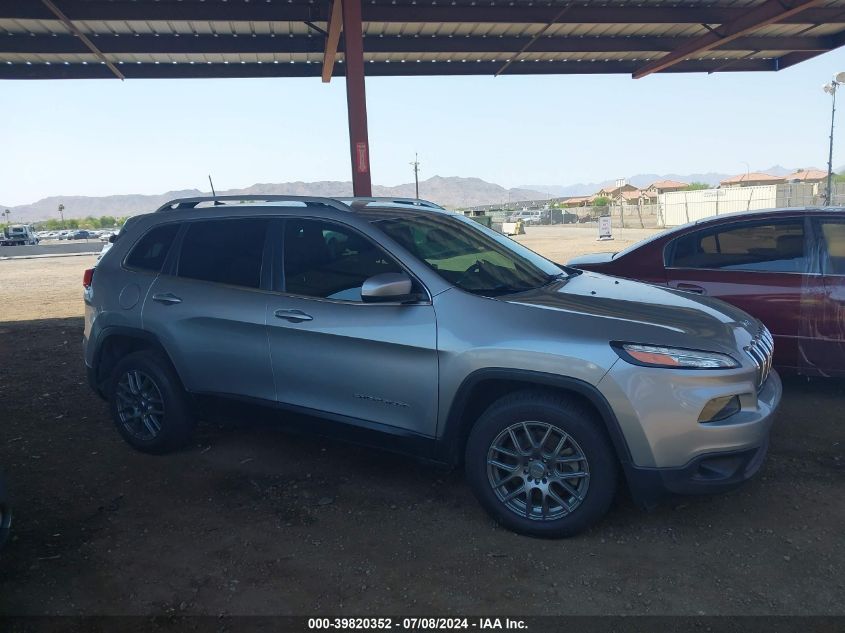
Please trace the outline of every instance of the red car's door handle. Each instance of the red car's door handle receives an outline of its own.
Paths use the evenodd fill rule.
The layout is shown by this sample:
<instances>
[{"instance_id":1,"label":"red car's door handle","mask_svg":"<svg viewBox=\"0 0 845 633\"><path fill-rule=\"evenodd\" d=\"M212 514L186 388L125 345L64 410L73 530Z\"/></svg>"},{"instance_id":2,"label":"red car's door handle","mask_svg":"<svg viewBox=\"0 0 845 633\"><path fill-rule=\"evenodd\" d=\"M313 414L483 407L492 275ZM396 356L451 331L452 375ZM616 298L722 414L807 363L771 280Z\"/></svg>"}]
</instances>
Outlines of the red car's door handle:
<instances>
[{"instance_id":1,"label":"red car's door handle","mask_svg":"<svg viewBox=\"0 0 845 633\"><path fill-rule=\"evenodd\" d=\"M680 282L673 285L679 290L701 294L707 294L704 288L698 285L689 283Z\"/></svg>"}]
</instances>

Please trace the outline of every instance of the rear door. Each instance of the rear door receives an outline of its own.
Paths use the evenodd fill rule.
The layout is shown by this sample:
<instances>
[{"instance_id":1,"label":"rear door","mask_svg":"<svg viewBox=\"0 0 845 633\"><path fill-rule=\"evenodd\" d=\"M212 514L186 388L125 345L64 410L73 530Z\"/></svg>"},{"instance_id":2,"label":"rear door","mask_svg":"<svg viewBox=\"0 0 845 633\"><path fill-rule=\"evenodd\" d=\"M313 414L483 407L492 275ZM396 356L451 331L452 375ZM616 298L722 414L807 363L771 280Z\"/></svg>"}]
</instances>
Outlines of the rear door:
<instances>
[{"instance_id":1,"label":"rear door","mask_svg":"<svg viewBox=\"0 0 845 633\"><path fill-rule=\"evenodd\" d=\"M255 397L273 402L275 395L265 321L268 294L265 290L268 278L264 266L268 220L261 218L194 220L183 227L176 250L164 273L158 276L147 295L142 314L144 328L156 334L170 355L188 391Z\"/></svg>"},{"instance_id":2,"label":"rear door","mask_svg":"<svg viewBox=\"0 0 845 633\"><path fill-rule=\"evenodd\" d=\"M812 312L805 313L805 326L812 338L808 343L811 353L812 368L817 370L821 375L845 376L845 218L840 216L814 217L818 248L818 258L822 282L817 289Z\"/></svg>"},{"instance_id":3,"label":"rear door","mask_svg":"<svg viewBox=\"0 0 845 633\"><path fill-rule=\"evenodd\" d=\"M416 303L363 303L360 288L368 277L385 272L405 272L402 266L371 239L348 225L326 220L293 218L286 220L275 247L280 265L276 282L281 291L269 298L267 316L273 368L279 402L315 411L331 413L431 436L435 434L438 398L438 367L435 311L423 287L417 288L427 299Z\"/></svg>"},{"instance_id":4,"label":"rear door","mask_svg":"<svg viewBox=\"0 0 845 633\"><path fill-rule=\"evenodd\" d=\"M668 286L678 289L722 299L744 310L764 323L775 338L775 363L780 366L796 369L801 366L806 333L802 325L803 302L810 296L807 292L809 285L819 281L812 273L812 263L807 256L807 222L802 216L793 218L744 221L704 228L687 233L674 240L668 247L666 272Z\"/></svg>"}]
</instances>

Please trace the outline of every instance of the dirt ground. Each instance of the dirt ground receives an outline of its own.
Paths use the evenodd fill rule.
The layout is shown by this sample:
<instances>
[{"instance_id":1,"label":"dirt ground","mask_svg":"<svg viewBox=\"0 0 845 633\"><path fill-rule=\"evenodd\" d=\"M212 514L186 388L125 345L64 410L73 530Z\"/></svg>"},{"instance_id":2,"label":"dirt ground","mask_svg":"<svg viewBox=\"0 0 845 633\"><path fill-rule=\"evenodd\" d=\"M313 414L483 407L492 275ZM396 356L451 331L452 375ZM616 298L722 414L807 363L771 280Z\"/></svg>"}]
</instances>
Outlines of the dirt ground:
<instances>
[{"instance_id":1,"label":"dirt ground","mask_svg":"<svg viewBox=\"0 0 845 633\"><path fill-rule=\"evenodd\" d=\"M447 472L381 452L290 434L271 424L241 418L202 424L192 448L172 456L154 457L133 452L113 429L104 405L86 386L81 360L81 276L93 257L0 261L0 462L16 498L15 535L0 554L0 614L417 614L494 613L522 614L845 614L845 415L845 382L787 378L782 411L772 437L770 456L760 476L739 490L721 496L685 499L643 513L622 493L605 520L584 535L564 541L543 541L517 536L497 527L478 506L459 472ZM555 259L597 249L593 230L533 229L520 240Z\"/></svg>"}]
</instances>

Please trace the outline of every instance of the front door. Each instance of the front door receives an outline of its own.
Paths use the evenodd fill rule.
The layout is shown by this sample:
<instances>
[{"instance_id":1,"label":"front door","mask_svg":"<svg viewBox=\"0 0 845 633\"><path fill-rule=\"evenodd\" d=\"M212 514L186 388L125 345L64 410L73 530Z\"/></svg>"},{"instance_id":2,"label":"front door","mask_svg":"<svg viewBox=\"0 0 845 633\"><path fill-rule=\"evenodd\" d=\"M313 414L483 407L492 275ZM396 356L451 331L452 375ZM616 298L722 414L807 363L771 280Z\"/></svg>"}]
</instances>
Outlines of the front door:
<instances>
[{"instance_id":1,"label":"front door","mask_svg":"<svg viewBox=\"0 0 845 633\"><path fill-rule=\"evenodd\" d=\"M808 285L815 282L806 253L807 243L804 217L779 220L744 221L695 231L678 238L670 247L666 272L668 285L677 289L719 298L740 308L763 322L773 335L775 342L775 365L796 370L803 365L807 332L802 323Z\"/></svg>"},{"instance_id":2,"label":"front door","mask_svg":"<svg viewBox=\"0 0 845 633\"><path fill-rule=\"evenodd\" d=\"M428 299L412 304L364 303L361 298L361 288L367 277L386 272L402 272L401 266L371 240L353 228L335 222L313 219L287 219L283 228L282 247L275 249L283 260L279 283L282 291L271 296L267 309L271 354L278 401L317 412L325 412L432 436L436 428L438 399L438 368L435 312Z\"/></svg>"}]
</instances>

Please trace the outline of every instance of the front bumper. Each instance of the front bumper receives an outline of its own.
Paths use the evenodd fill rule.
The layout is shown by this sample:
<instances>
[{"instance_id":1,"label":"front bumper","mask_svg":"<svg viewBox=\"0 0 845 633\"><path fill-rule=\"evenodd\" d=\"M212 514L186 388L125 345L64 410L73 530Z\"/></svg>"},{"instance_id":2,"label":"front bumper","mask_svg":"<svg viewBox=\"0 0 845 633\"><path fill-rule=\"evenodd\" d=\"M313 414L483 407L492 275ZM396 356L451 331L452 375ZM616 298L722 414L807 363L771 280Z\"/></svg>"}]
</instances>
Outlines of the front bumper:
<instances>
[{"instance_id":1,"label":"front bumper","mask_svg":"<svg viewBox=\"0 0 845 633\"><path fill-rule=\"evenodd\" d=\"M629 365L618 363L599 385L615 411L630 454L622 463L634 500L645 506L652 505L667 495L709 493L730 489L753 477L765 461L771 427L782 396L782 384L776 372L772 371L760 390L756 390L752 376L746 372L692 373L667 372L660 369L631 371ZM702 423L698 421L703 407L711 398L738 395L743 406L738 413L718 422Z\"/></svg>"},{"instance_id":2,"label":"front bumper","mask_svg":"<svg viewBox=\"0 0 845 633\"><path fill-rule=\"evenodd\" d=\"M712 453L698 456L685 466L680 468L640 468L630 465L626 465L625 472L632 496L637 503L644 507L651 507L658 504L662 499L676 495L713 494L734 489L755 475L763 465L768 447L768 436L762 446L743 450Z\"/></svg>"}]
</instances>

